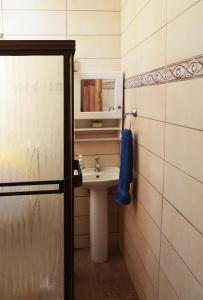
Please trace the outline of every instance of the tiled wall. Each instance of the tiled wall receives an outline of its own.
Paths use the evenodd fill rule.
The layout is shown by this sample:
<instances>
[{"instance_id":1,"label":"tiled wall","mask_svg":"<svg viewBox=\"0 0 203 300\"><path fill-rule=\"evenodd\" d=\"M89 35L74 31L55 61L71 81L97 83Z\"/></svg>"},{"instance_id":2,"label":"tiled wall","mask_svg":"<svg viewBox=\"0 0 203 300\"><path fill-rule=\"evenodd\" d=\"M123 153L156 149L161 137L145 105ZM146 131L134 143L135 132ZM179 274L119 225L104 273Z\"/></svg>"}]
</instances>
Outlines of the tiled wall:
<instances>
[{"instance_id":1,"label":"tiled wall","mask_svg":"<svg viewBox=\"0 0 203 300\"><path fill-rule=\"evenodd\" d=\"M76 52L75 56L79 62L79 69L82 71L120 71L120 0L107 0L103 1L97 0L29 0L2 0L0 14L0 33L3 33L3 39L72 39L76 40ZM91 143L79 143L75 145L75 154L84 154L84 161L86 166L93 166L95 157L101 157L101 165L118 165L119 161L119 142L93 142ZM89 195L87 190L77 189L75 200L75 243L76 247L85 247L89 245ZM116 205L113 204L113 200L111 199L109 208L110 228L110 240L112 244L116 244L118 231L118 213ZM113 190L108 197L113 198Z\"/></svg>"},{"instance_id":2,"label":"tiled wall","mask_svg":"<svg viewBox=\"0 0 203 300\"><path fill-rule=\"evenodd\" d=\"M0 30L4 35L4 39L75 39L77 43L77 47L76 56L79 60L81 70L85 71L102 70L112 70L116 71L120 70L120 0L107 0L103 1L95 0L40 0L1 0L0 15Z\"/></svg>"},{"instance_id":3,"label":"tiled wall","mask_svg":"<svg viewBox=\"0 0 203 300\"><path fill-rule=\"evenodd\" d=\"M203 299L203 160L203 78L198 77L202 71L203 40L200 36L203 17L203 1L187 0L178 1L174 0L124 0L121 5L121 33L122 69L125 73L126 79L125 102L126 112L136 107L138 111L138 117L132 121L135 149L135 174L137 183L134 187L134 203L120 211L120 245L133 281L141 299L156 300L199 300ZM169 82L169 71L168 64L172 64L173 82ZM156 76L152 76L154 68L159 71ZM200 71L192 67L193 63L197 65ZM182 80L185 76L191 80Z\"/></svg>"}]
</instances>

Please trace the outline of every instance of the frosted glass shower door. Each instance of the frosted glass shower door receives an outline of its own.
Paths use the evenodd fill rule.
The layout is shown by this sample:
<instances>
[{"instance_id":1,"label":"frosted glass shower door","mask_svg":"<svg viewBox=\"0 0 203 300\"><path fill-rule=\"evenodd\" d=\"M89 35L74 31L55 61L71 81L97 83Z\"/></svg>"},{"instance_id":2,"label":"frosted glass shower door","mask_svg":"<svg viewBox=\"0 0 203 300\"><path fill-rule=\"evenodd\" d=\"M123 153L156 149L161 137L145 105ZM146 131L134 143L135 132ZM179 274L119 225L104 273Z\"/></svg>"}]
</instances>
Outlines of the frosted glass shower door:
<instances>
[{"instance_id":1,"label":"frosted glass shower door","mask_svg":"<svg viewBox=\"0 0 203 300\"><path fill-rule=\"evenodd\" d=\"M0 56L0 182L9 184L0 188L0 192L20 192L14 196L0 196L0 299L5 300L64 300L64 276L63 263L64 255L63 250L64 220L63 215L64 193L57 193L61 182L64 178L64 66L63 55L41 56ZM8 186L13 182L25 182L26 186ZM38 191L42 192L27 196L26 191ZM33 186L28 182L34 182Z\"/></svg>"}]
</instances>

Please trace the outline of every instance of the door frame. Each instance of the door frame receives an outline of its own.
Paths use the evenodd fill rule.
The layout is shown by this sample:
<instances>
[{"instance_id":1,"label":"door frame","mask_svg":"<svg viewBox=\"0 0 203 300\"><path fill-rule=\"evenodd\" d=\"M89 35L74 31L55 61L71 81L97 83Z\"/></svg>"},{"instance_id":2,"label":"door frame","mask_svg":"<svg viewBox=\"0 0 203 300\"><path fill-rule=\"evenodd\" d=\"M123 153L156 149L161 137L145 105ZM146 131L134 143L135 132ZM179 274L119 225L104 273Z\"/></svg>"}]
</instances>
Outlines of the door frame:
<instances>
[{"instance_id":1,"label":"door frame","mask_svg":"<svg viewBox=\"0 0 203 300\"><path fill-rule=\"evenodd\" d=\"M74 296L74 282L73 278L74 266L74 218L73 220L74 212L73 189L74 152L73 133L74 99L73 92L74 77L73 74L74 66L75 40L52 40L0 40L0 56L48 56L46 55L55 56L63 56L63 62L64 70L63 68L64 91L64 178L63 182L57 182L59 185L59 190L47 191L50 193L64 193L64 300L72 300ZM22 185L29 185L28 181L23 183L14 183L13 186ZM39 182L31 183L31 185L40 183ZM37 194L41 194L39 190ZM13 192L10 196L14 196ZM43 181L45 182L49 184L48 181ZM1 185L5 187L5 184Z\"/></svg>"}]
</instances>

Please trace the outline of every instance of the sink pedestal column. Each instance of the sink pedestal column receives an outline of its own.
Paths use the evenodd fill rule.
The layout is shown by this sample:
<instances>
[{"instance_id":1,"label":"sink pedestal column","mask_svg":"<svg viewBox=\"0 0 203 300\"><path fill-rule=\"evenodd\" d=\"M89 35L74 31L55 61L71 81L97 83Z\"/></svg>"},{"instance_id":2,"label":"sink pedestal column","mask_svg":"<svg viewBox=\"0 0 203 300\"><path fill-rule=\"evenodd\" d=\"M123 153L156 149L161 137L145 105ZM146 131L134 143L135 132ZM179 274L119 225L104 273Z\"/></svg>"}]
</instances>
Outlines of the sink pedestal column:
<instances>
[{"instance_id":1,"label":"sink pedestal column","mask_svg":"<svg viewBox=\"0 0 203 300\"><path fill-rule=\"evenodd\" d=\"M106 261L108 257L108 205L107 192L107 188L95 189L91 188L90 191L90 245L91 257L94 262L102 263Z\"/></svg>"}]
</instances>

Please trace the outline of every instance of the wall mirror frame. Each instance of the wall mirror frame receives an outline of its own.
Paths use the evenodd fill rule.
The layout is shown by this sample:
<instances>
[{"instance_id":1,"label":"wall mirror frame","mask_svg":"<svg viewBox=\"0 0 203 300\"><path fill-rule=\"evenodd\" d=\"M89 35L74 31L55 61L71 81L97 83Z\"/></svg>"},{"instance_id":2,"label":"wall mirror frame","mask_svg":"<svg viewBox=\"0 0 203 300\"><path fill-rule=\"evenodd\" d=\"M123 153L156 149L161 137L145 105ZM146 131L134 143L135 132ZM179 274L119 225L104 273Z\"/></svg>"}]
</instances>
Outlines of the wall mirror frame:
<instances>
[{"instance_id":1,"label":"wall mirror frame","mask_svg":"<svg viewBox=\"0 0 203 300\"><path fill-rule=\"evenodd\" d=\"M74 118L77 119L118 119L122 118L123 91L123 72L98 72L75 72L74 75L74 104ZM113 82L114 87L114 103L109 105L109 108L104 111L82 111L81 107L82 99L82 88L84 80L97 80L95 79Z\"/></svg>"}]
</instances>

